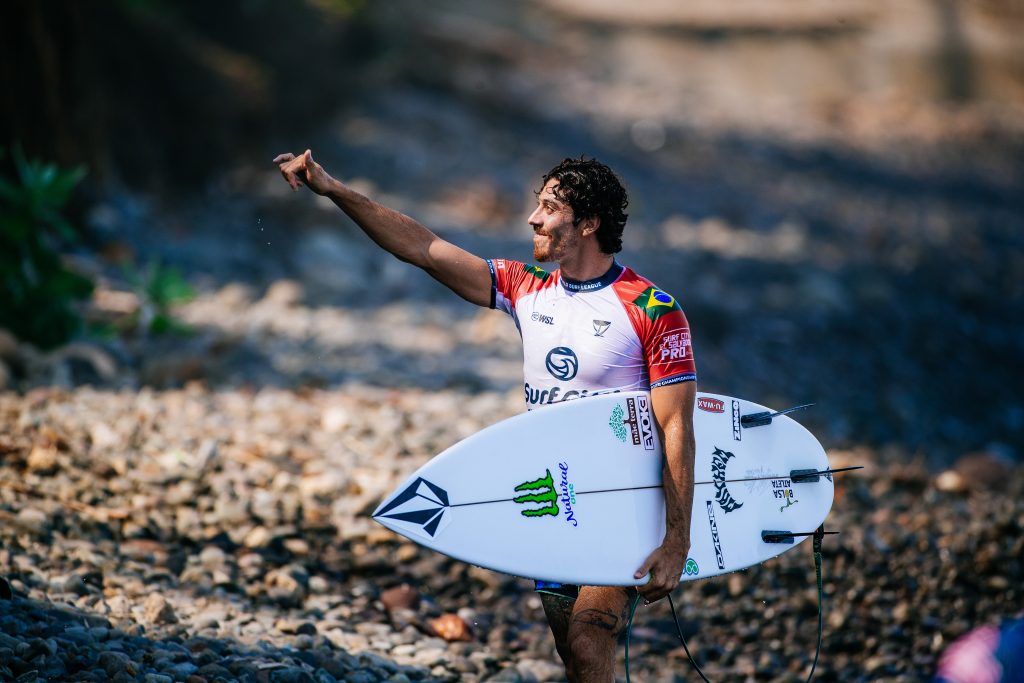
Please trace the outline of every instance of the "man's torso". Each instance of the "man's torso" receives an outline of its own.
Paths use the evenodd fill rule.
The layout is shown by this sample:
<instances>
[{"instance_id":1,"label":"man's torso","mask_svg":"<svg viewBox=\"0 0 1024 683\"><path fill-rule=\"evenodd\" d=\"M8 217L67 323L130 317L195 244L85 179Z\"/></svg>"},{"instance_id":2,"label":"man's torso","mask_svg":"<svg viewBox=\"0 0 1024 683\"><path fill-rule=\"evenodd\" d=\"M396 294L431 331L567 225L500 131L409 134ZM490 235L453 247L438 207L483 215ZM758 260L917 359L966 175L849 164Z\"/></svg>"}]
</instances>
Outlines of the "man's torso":
<instances>
[{"instance_id":1,"label":"man's torso","mask_svg":"<svg viewBox=\"0 0 1024 683\"><path fill-rule=\"evenodd\" d=\"M688 323L677 301L647 280L616 263L603 277L583 282L566 279L558 270L551 272L513 260L491 260L490 264L494 289L494 306L512 316L520 331L524 347L524 394L528 409L600 393L649 389L660 385L696 379Z\"/></svg>"}]
</instances>

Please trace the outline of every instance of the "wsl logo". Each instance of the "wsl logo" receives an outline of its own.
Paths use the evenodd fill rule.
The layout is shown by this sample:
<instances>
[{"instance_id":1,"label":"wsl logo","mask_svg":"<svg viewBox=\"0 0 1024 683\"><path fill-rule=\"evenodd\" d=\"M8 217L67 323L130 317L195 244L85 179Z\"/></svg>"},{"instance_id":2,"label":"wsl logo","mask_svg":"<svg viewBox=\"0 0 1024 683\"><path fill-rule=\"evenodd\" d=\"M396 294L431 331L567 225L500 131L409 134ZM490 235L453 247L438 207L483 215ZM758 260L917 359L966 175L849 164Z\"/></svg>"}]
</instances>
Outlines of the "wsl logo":
<instances>
[{"instance_id":1,"label":"wsl logo","mask_svg":"<svg viewBox=\"0 0 1024 683\"><path fill-rule=\"evenodd\" d=\"M557 379L564 381L572 380L577 375L578 369L578 358L572 349L568 347L555 347L548 352L545 363L547 371Z\"/></svg>"},{"instance_id":2,"label":"wsl logo","mask_svg":"<svg viewBox=\"0 0 1024 683\"><path fill-rule=\"evenodd\" d=\"M392 520L391 524L384 523L391 528L397 521L402 529L425 535L432 538L440 531L442 524L447 522L449 503L448 495L445 490L421 478L417 478L414 482L382 507L374 514L375 518Z\"/></svg>"}]
</instances>

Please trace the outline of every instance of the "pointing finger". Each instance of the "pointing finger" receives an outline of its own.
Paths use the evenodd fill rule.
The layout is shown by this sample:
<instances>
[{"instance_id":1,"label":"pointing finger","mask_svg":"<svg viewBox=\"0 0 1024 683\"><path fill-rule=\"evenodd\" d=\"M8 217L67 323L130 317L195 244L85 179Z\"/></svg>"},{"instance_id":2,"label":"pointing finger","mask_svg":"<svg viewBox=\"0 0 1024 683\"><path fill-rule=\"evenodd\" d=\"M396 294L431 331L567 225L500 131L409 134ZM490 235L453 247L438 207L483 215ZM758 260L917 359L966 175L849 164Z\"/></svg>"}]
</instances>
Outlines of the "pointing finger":
<instances>
[{"instance_id":1,"label":"pointing finger","mask_svg":"<svg viewBox=\"0 0 1024 683\"><path fill-rule=\"evenodd\" d=\"M284 163L292 160L295 158L294 154L288 153L284 153L277 156L273 159L273 163Z\"/></svg>"}]
</instances>

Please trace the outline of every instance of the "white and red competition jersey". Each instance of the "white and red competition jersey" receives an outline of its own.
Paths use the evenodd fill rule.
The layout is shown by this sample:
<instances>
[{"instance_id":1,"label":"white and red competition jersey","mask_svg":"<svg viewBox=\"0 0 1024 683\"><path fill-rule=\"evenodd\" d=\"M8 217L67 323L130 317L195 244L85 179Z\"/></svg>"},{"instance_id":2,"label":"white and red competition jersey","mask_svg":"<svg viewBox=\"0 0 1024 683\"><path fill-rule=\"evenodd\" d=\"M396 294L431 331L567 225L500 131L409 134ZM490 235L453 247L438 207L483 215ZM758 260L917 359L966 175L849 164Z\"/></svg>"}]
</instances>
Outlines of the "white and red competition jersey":
<instances>
[{"instance_id":1,"label":"white and red competition jersey","mask_svg":"<svg viewBox=\"0 0 1024 683\"><path fill-rule=\"evenodd\" d=\"M492 306L511 315L523 337L525 394L527 409L590 395L652 388L697 379L688 321L675 299L635 272L616 263L600 279L576 281L563 277L558 269L551 273L516 260L488 259L492 280Z\"/></svg>"}]
</instances>

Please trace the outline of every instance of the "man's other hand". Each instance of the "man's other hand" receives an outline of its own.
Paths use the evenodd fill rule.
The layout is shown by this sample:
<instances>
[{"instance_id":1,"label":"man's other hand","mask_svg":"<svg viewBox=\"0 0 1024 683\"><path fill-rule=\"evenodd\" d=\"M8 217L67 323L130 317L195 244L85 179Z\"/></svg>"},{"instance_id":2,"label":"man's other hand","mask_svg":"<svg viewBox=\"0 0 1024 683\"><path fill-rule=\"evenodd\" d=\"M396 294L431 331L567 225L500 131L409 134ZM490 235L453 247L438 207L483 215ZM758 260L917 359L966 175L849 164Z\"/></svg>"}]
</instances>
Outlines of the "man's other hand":
<instances>
[{"instance_id":1,"label":"man's other hand","mask_svg":"<svg viewBox=\"0 0 1024 683\"><path fill-rule=\"evenodd\" d=\"M303 154L296 156L290 153L281 154L274 158L274 163L278 164L280 172L293 190L298 190L301 185L305 184L316 194L323 195L328 192L334 179L317 163L312 159L311 151L307 149Z\"/></svg>"},{"instance_id":2,"label":"man's other hand","mask_svg":"<svg viewBox=\"0 0 1024 683\"><path fill-rule=\"evenodd\" d=\"M684 568L689 546L688 538L683 545L665 543L652 552L634 575L636 579L640 579L649 573L651 577L648 583L637 588L646 603L654 602L664 597L677 587Z\"/></svg>"}]
</instances>

